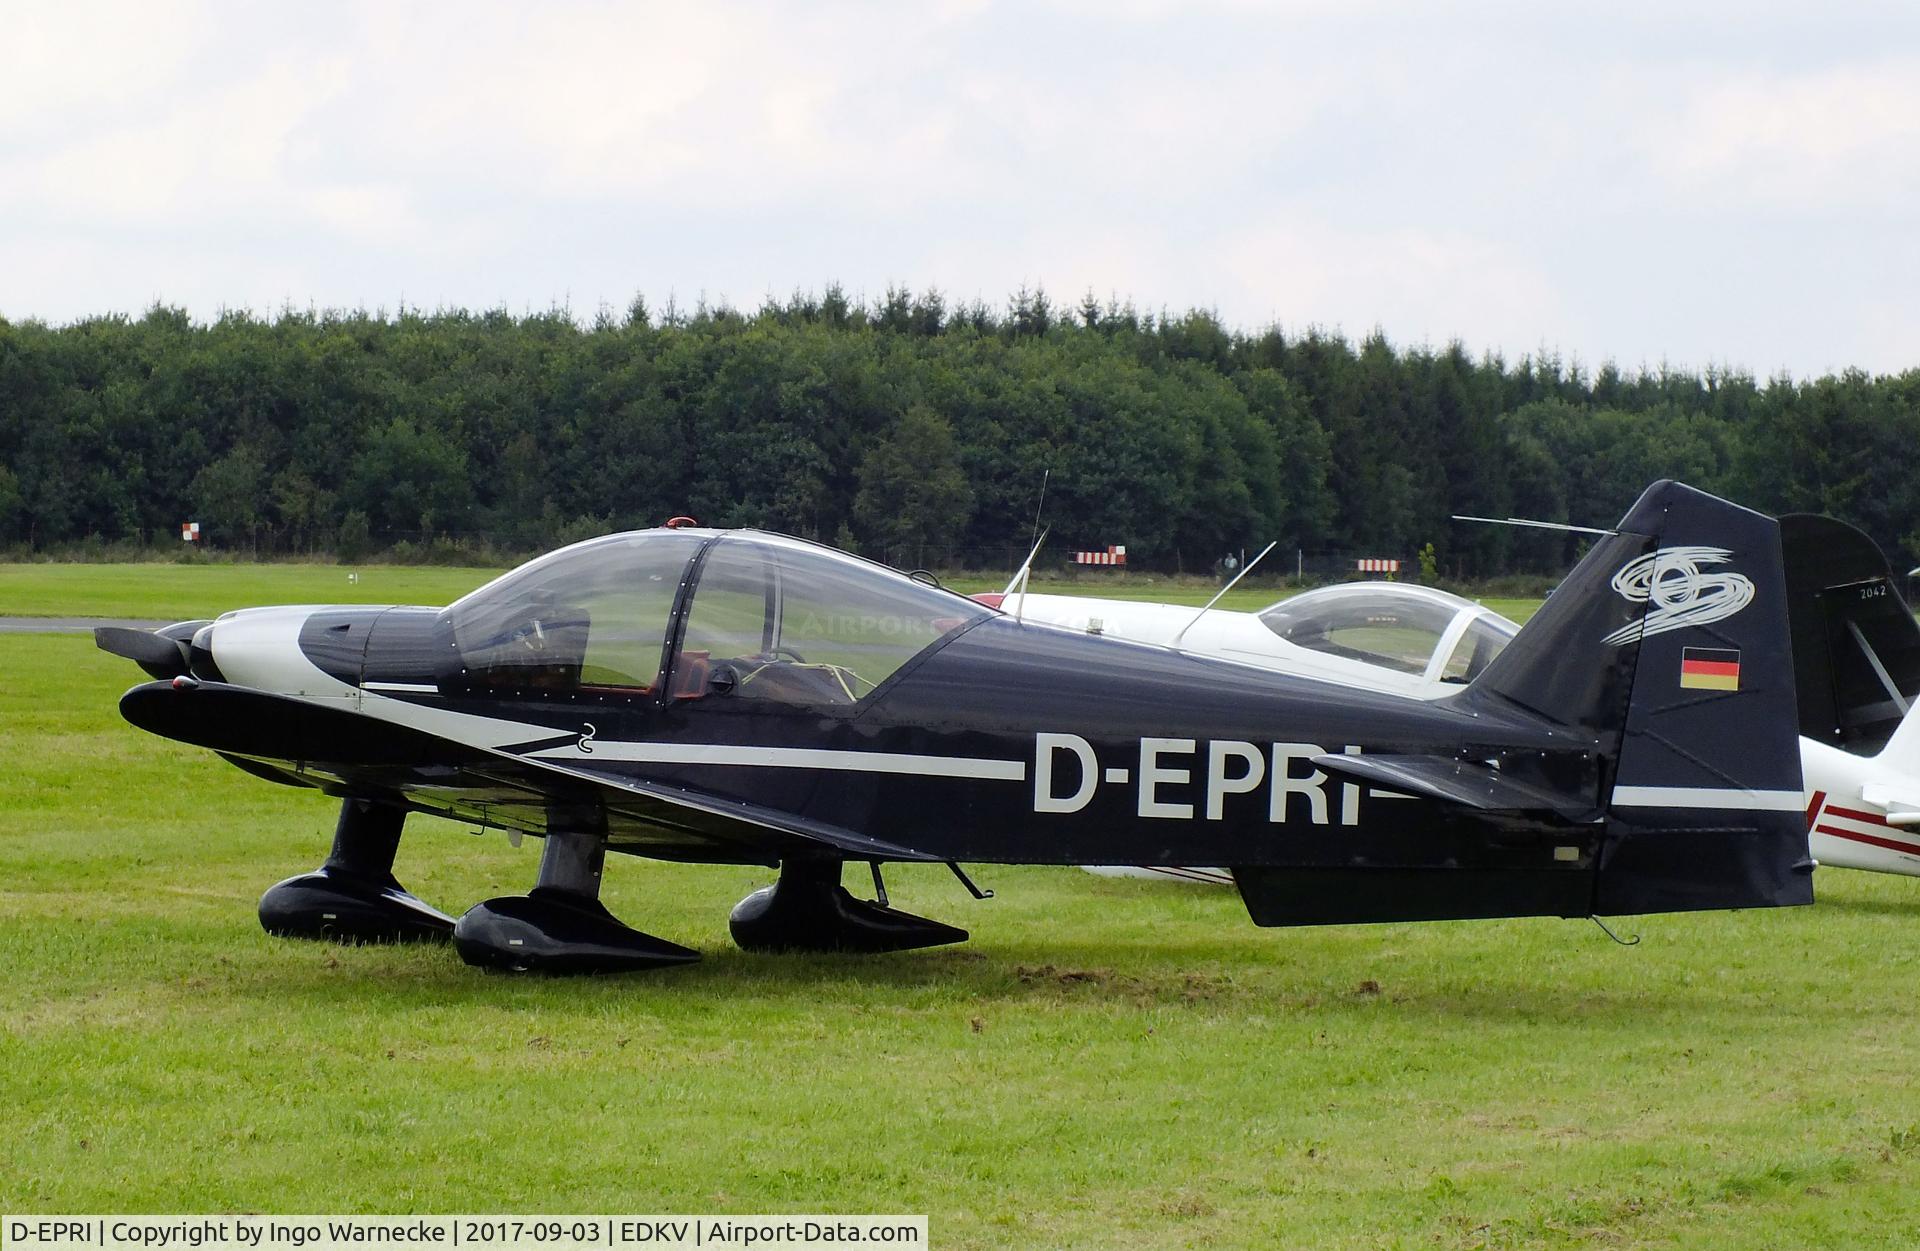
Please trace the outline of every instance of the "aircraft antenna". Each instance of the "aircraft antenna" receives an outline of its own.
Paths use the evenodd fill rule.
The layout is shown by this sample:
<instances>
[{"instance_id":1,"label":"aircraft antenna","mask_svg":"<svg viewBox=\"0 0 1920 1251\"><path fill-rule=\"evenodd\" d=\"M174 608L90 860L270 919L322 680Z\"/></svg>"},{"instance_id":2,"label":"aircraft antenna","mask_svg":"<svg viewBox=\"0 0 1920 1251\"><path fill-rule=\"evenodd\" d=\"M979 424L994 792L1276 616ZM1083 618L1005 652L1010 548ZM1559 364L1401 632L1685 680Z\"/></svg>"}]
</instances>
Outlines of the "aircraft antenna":
<instances>
[{"instance_id":1,"label":"aircraft antenna","mask_svg":"<svg viewBox=\"0 0 1920 1251\"><path fill-rule=\"evenodd\" d=\"M1603 535L1615 535L1619 533L1615 530L1587 527L1561 523L1515 518L1494 518L1454 514L1452 520L1555 530L1559 531Z\"/></svg>"},{"instance_id":2,"label":"aircraft antenna","mask_svg":"<svg viewBox=\"0 0 1920 1251\"><path fill-rule=\"evenodd\" d=\"M1641 936L1636 934L1624 939L1611 928L1599 916L1590 914L1589 918L1598 926L1607 937L1620 946L1629 947L1639 945L1641 941Z\"/></svg>"},{"instance_id":3,"label":"aircraft antenna","mask_svg":"<svg viewBox=\"0 0 1920 1251\"><path fill-rule=\"evenodd\" d=\"M946 861L946 865L953 874L976 900L987 900L995 897L995 892L990 889L983 889L974 883L956 861Z\"/></svg>"},{"instance_id":4,"label":"aircraft antenna","mask_svg":"<svg viewBox=\"0 0 1920 1251\"><path fill-rule=\"evenodd\" d=\"M1050 528L1040 532L1028 556L1002 593L1003 598L1014 595L1018 587L1019 601L1016 605L1015 614L1016 623L1023 621L1024 600L1026 596L1031 567Z\"/></svg>"},{"instance_id":5,"label":"aircraft antenna","mask_svg":"<svg viewBox=\"0 0 1920 1251\"><path fill-rule=\"evenodd\" d=\"M1170 646L1177 646L1184 634L1210 610L1243 578L1268 554L1277 546L1277 540L1271 543L1250 561L1246 563L1234 577L1190 620L1181 629L1174 637Z\"/></svg>"},{"instance_id":6,"label":"aircraft antenna","mask_svg":"<svg viewBox=\"0 0 1920 1251\"><path fill-rule=\"evenodd\" d=\"M1043 472L1043 481L1037 504L1033 530L1036 547L1040 534L1040 529L1044 506L1044 500L1050 475L1050 465Z\"/></svg>"}]
</instances>

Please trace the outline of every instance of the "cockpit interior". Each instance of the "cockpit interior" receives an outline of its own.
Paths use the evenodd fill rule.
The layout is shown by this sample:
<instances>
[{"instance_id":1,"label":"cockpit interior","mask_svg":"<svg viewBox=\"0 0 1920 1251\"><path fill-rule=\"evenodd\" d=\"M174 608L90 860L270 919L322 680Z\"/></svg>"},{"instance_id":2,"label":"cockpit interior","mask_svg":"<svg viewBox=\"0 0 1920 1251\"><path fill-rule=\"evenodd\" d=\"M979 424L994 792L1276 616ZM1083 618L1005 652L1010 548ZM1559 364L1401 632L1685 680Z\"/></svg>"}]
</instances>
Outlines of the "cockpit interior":
<instances>
[{"instance_id":1,"label":"cockpit interior","mask_svg":"<svg viewBox=\"0 0 1920 1251\"><path fill-rule=\"evenodd\" d=\"M455 682L476 693L539 693L630 702L655 699L663 688L672 702L711 699L766 701L802 707L856 707L919 653L995 611L955 593L842 552L782 536L740 531L656 530L607 536L562 549L478 589L447 609L459 664Z\"/></svg>"}]
</instances>

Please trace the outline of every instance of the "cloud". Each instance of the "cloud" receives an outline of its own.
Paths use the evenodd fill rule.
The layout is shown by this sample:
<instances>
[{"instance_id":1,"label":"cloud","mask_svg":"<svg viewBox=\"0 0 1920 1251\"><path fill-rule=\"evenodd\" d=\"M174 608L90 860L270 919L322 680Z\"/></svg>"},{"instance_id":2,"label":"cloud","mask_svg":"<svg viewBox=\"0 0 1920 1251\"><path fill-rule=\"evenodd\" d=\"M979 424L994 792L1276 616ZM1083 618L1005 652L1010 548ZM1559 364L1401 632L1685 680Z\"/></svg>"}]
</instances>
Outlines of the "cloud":
<instances>
[{"instance_id":1,"label":"cloud","mask_svg":"<svg viewBox=\"0 0 1920 1251\"><path fill-rule=\"evenodd\" d=\"M1910 214L1920 186L1920 57L1887 58L1816 71L1733 74L1695 91L1678 116L1650 125L1644 140L1656 166L1677 189L1720 205L1756 205L1829 214L1843 207L1894 209Z\"/></svg>"},{"instance_id":2,"label":"cloud","mask_svg":"<svg viewBox=\"0 0 1920 1251\"><path fill-rule=\"evenodd\" d=\"M953 187L968 169L949 144L956 113L938 99L901 104L901 51L916 52L958 16L941 10L773 10L719 4L681 7L478 6L451 32L410 9L364 7L355 39L356 85L350 111L363 140L353 159L400 177L510 189L514 198L555 202L671 197L682 203L738 204L744 199L867 193L890 185Z\"/></svg>"},{"instance_id":3,"label":"cloud","mask_svg":"<svg viewBox=\"0 0 1920 1251\"><path fill-rule=\"evenodd\" d=\"M119 5L74 1L17 8L8 15L5 37L0 44L0 149L60 134L80 119L119 111L128 102L149 103L156 94L180 81L193 54L207 43L212 26L201 5L191 3Z\"/></svg>"},{"instance_id":4,"label":"cloud","mask_svg":"<svg viewBox=\"0 0 1920 1251\"><path fill-rule=\"evenodd\" d=\"M107 225L152 227L298 207L297 189L288 185L284 158L289 137L313 106L344 85L344 68L337 63L312 65L274 64L259 69L251 77L184 96L152 118L129 118L52 151L8 161L0 185L61 215L76 214Z\"/></svg>"},{"instance_id":5,"label":"cloud","mask_svg":"<svg viewBox=\"0 0 1920 1251\"><path fill-rule=\"evenodd\" d=\"M1828 341L1830 352L1823 361L1802 357L1802 375L1836 371L1865 363L1920 374L1920 355L1915 346L1920 343L1920 312L1908 289L1894 292L1879 292L1861 300L1839 336Z\"/></svg>"},{"instance_id":6,"label":"cloud","mask_svg":"<svg viewBox=\"0 0 1920 1251\"><path fill-rule=\"evenodd\" d=\"M1358 231L1310 218L1283 224L1268 224L1226 236L1212 248L1211 268L1234 274L1238 288L1231 303L1249 320L1275 320L1296 331L1312 324L1342 329L1351 337L1363 336L1379 326L1396 342L1441 345L1457 337L1473 344L1492 342L1526 348L1555 340L1566 331L1566 311L1549 275L1536 263L1491 240L1467 234L1412 228Z\"/></svg>"},{"instance_id":7,"label":"cloud","mask_svg":"<svg viewBox=\"0 0 1920 1251\"><path fill-rule=\"evenodd\" d=\"M204 315L224 306L436 302L533 307L725 292L741 303L833 281L873 296L895 281L998 304L1024 282L1072 303L1088 288L1151 308L1213 307L1236 326L1319 324L1520 353L1548 343L1581 357L1896 368L1915 362L1901 295L1920 284L1920 253L1906 243L1920 193L1920 22L1889 7L1630 3L1597 17L1504 0L1433 11L1319 0L934 3L519 4L482 0L452 8L350 0L322 9L207 1L203 4L66 3L23 10L0 47L0 313L60 319L170 299Z\"/></svg>"}]
</instances>

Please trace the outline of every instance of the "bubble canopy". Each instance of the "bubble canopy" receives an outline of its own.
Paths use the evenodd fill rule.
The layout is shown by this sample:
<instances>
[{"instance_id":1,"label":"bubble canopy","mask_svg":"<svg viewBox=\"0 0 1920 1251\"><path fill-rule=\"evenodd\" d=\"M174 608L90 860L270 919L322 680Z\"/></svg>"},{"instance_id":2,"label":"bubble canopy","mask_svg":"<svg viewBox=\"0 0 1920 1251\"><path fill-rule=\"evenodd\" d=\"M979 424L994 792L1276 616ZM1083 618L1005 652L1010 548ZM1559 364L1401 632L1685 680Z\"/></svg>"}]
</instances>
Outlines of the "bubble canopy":
<instances>
[{"instance_id":1,"label":"bubble canopy","mask_svg":"<svg viewBox=\"0 0 1920 1251\"><path fill-rule=\"evenodd\" d=\"M1262 624L1287 643L1316 652L1425 678L1428 682L1465 683L1476 677L1518 631L1516 625L1474 601L1431 588L1379 582L1321 588L1286 599L1259 614Z\"/></svg>"},{"instance_id":2,"label":"bubble canopy","mask_svg":"<svg viewBox=\"0 0 1920 1251\"><path fill-rule=\"evenodd\" d=\"M817 544L758 531L661 530L617 534L572 545L522 566L464 597L446 610L460 667L458 683L474 689L588 698L748 701L811 707L857 705L916 656L994 610L880 565Z\"/></svg>"}]
</instances>

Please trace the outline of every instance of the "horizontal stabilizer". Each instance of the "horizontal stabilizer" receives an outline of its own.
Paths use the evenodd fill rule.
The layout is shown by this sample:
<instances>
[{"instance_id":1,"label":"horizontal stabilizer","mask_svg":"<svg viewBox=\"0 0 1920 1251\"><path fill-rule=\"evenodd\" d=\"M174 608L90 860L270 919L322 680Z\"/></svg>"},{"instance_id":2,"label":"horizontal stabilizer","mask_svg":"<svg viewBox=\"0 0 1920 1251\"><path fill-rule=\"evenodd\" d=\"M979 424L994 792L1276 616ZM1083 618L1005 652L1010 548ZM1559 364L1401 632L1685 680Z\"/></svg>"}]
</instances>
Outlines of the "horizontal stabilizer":
<instances>
[{"instance_id":1,"label":"horizontal stabilizer","mask_svg":"<svg viewBox=\"0 0 1920 1251\"><path fill-rule=\"evenodd\" d=\"M1526 812L1550 812L1569 820L1596 820L1600 815L1591 800L1560 793L1505 775L1502 771L1483 762L1431 755L1383 755L1325 754L1313 757L1312 763L1326 772L1385 789L1481 811Z\"/></svg>"},{"instance_id":2,"label":"horizontal stabilizer","mask_svg":"<svg viewBox=\"0 0 1920 1251\"><path fill-rule=\"evenodd\" d=\"M1870 783L1862 787L1861 798L1864 803L1885 812L1887 824L1898 827L1920 827L1920 788L1903 779L1900 784Z\"/></svg>"}]
</instances>

